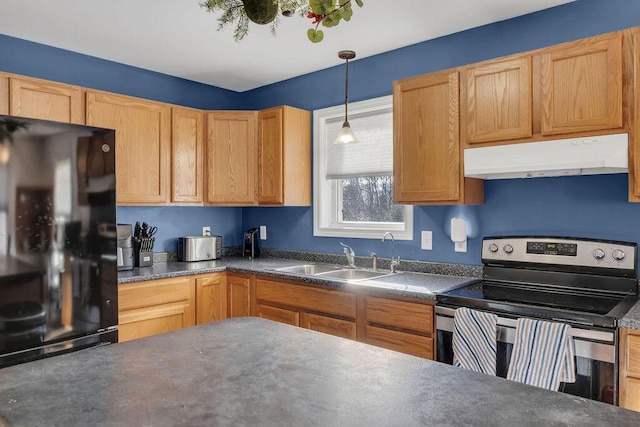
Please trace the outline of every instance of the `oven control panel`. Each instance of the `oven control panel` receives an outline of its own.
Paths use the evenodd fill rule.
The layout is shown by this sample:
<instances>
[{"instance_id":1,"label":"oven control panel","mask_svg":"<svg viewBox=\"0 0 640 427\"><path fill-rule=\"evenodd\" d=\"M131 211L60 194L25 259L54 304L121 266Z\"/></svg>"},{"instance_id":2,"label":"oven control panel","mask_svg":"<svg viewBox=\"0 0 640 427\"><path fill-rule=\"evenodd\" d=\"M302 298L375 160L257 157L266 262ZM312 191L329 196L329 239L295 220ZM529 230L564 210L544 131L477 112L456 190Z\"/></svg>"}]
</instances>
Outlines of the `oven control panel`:
<instances>
[{"instance_id":1,"label":"oven control panel","mask_svg":"<svg viewBox=\"0 0 640 427\"><path fill-rule=\"evenodd\" d=\"M553 237L495 237L483 239L482 256L483 260L526 262L541 264L551 264L622 269L632 270L636 268L636 255L637 247L635 243L601 240L573 239Z\"/></svg>"}]
</instances>

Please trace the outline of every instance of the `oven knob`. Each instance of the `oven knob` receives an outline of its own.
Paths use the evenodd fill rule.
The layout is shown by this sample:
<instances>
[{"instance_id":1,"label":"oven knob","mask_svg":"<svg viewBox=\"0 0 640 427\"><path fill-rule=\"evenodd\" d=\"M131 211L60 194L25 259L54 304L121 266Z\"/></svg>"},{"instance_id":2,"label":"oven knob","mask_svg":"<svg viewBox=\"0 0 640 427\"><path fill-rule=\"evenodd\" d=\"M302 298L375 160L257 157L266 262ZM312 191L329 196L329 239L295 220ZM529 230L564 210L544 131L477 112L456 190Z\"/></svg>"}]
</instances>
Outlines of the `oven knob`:
<instances>
[{"instance_id":1,"label":"oven knob","mask_svg":"<svg viewBox=\"0 0 640 427\"><path fill-rule=\"evenodd\" d=\"M491 243L489 246L489 251L493 253L497 252L498 251L498 247L495 243Z\"/></svg>"},{"instance_id":2,"label":"oven knob","mask_svg":"<svg viewBox=\"0 0 640 427\"><path fill-rule=\"evenodd\" d=\"M619 261L623 260L625 257L625 253L621 250L617 249L613 251L612 256L614 260Z\"/></svg>"},{"instance_id":3,"label":"oven knob","mask_svg":"<svg viewBox=\"0 0 640 427\"><path fill-rule=\"evenodd\" d=\"M592 254L595 259L600 260L604 258L605 257L605 253L601 248L597 248L593 250Z\"/></svg>"},{"instance_id":4,"label":"oven knob","mask_svg":"<svg viewBox=\"0 0 640 427\"><path fill-rule=\"evenodd\" d=\"M513 252L513 248L512 245L508 244L507 244L505 245L504 245L503 249L505 253L510 254Z\"/></svg>"}]
</instances>

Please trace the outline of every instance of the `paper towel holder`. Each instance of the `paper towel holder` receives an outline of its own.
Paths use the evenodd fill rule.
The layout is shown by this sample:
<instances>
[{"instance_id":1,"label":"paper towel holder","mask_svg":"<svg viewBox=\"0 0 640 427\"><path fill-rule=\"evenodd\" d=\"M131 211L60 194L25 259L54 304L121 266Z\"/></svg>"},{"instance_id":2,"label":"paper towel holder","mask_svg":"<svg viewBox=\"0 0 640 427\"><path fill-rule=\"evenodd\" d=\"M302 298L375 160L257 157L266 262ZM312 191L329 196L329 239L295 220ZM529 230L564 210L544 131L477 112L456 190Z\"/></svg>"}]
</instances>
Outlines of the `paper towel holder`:
<instances>
[{"instance_id":1,"label":"paper towel holder","mask_svg":"<svg viewBox=\"0 0 640 427\"><path fill-rule=\"evenodd\" d=\"M467 252L467 239L466 220L458 217L451 218L451 239L454 243L454 248L455 252Z\"/></svg>"}]
</instances>

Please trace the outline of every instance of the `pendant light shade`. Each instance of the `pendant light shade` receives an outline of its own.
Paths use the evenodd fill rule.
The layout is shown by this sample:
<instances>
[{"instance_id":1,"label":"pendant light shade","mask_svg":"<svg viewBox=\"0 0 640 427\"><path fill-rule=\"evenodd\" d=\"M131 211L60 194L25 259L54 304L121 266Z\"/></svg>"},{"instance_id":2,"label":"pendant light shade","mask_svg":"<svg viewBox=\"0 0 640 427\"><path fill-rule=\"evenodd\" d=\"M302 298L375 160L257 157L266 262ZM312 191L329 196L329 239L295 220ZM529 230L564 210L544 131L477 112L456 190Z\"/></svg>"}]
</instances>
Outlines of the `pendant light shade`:
<instances>
[{"instance_id":1,"label":"pendant light shade","mask_svg":"<svg viewBox=\"0 0 640 427\"><path fill-rule=\"evenodd\" d=\"M346 50L338 52L338 57L346 61L345 93L345 119L342 127L338 134L334 144L351 144L359 142L356 137L352 130L348 121L348 64L349 60L355 58L356 55L354 51Z\"/></svg>"}]
</instances>

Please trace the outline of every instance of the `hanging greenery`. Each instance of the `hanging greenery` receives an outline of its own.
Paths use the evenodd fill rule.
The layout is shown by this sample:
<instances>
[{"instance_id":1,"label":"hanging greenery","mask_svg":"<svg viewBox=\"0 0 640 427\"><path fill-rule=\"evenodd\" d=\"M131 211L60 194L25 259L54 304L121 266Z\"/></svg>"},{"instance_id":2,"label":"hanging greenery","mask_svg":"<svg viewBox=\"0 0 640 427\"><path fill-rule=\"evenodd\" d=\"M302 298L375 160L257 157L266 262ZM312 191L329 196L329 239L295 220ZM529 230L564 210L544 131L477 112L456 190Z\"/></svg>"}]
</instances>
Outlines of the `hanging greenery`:
<instances>
[{"instance_id":1,"label":"hanging greenery","mask_svg":"<svg viewBox=\"0 0 640 427\"><path fill-rule=\"evenodd\" d=\"M315 26L307 31L308 39L312 42L317 43L323 40L324 34L319 25L329 28L338 25L342 20L347 21L351 19L353 12L351 4L352 0L221 0L207 0L199 4L209 12L215 12L222 11L222 15L218 19L218 31L229 25L235 24L234 37L236 41L242 40L248 33L250 21L260 25L271 24L271 31L274 36L279 22L278 15L278 9L285 18L296 14L311 19L311 24ZM359 7L363 7L363 0L354 0Z\"/></svg>"}]
</instances>

